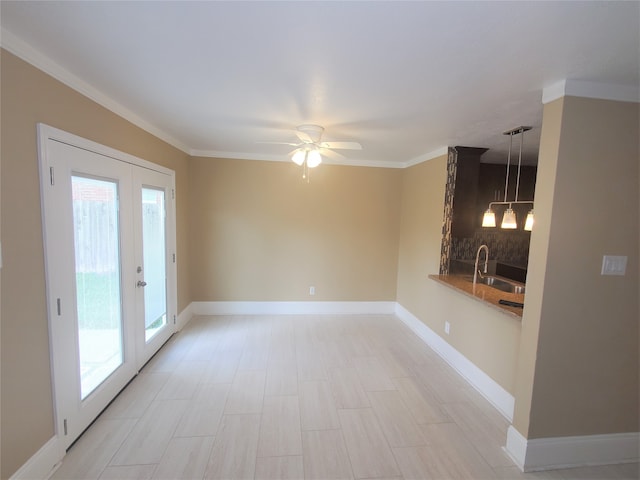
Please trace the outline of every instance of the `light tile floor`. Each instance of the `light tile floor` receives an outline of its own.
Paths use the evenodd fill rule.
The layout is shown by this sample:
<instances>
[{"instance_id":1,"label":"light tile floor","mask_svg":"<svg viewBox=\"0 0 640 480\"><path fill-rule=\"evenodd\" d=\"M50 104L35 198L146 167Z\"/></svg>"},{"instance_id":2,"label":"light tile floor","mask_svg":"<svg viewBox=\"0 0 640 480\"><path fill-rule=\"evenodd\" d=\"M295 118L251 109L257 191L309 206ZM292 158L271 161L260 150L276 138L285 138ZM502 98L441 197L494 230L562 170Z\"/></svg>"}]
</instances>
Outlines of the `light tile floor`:
<instances>
[{"instance_id":1,"label":"light tile floor","mask_svg":"<svg viewBox=\"0 0 640 480\"><path fill-rule=\"evenodd\" d=\"M503 452L508 422L484 399L394 316L374 315L328 316L239 316L195 317L181 332L172 338L69 451L53 479L455 479L638 479L638 464L570 469L522 474Z\"/></svg>"}]
</instances>

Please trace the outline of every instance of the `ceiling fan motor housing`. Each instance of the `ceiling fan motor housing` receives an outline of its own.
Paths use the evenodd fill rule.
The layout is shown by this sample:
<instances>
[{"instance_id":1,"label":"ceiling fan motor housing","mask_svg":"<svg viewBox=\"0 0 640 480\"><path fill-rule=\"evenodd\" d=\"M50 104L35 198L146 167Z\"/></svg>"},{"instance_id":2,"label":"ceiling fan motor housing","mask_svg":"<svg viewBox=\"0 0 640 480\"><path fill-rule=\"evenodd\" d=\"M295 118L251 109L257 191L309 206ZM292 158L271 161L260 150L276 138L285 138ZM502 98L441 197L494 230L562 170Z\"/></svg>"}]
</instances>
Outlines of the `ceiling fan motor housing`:
<instances>
[{"instance_id":1,"label":"ceiling fan motor housing","mask_svg":"<svg viewBox=\"0 0 640 480\"><path fill-rule=\"evenodd\" d=\"M304 124L306 125L301 125L297 127L297 131L300 132L308 137L308 139L300 138L307 143L319 143L321 139L324 129L322 126L310 124Z\"/></svg>"}]
</instances>

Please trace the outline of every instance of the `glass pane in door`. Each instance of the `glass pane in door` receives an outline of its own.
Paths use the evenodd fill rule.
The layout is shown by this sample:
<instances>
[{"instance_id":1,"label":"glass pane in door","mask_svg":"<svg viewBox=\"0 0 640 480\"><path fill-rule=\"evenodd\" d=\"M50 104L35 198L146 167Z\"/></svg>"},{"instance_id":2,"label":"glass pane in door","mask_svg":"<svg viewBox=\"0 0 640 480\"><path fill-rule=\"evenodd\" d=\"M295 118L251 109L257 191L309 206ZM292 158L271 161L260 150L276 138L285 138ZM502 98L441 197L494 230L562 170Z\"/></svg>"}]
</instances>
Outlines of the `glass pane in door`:
<instances>
[{"instance_id":1,"label":"glass pane in door","mask_svg":"<svg viewBox=\"0 0 640 480\"><path fill-rule=\"evenodd\" d=\"M76 290L81 398L85 398L123 363L121 290L118 203L118 186L116 182L78 176L72 176Z\"/></svg>"},{"instance_id":2,"label":"glass pane in door","mask_svg":"<svg viewBox=\"0 0 640 480\"><path fill-rule=\"evenodd\" d=\"M146 187L142 189L142 195L143 267L145 285L144 290L145 341L149 341L167 322L166 279L166 249L165 212L165 190Z\"/></svg>"}]
</instances>

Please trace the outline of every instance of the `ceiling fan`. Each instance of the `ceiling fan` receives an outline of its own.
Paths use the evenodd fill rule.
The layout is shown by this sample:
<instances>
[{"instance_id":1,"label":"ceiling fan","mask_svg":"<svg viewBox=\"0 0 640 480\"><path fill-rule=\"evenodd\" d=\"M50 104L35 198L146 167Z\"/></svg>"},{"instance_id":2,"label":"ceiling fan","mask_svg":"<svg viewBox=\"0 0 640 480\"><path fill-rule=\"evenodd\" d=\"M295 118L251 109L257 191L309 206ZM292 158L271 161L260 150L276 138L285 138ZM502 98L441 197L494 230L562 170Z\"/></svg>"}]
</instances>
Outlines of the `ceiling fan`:
<instances>
[{"instance_id":1,"label":"ceiling fan","mask_svg":"<svg viewBox=\"0 0 640 480\"><path fill-rule=\"evenodd\" d=\"M306 168L316 168L322 161L322 155L339 159L346 158L342 155L332 150L338 149L361 150L362 146L357 142L323 142L322 137L324 130L322 126L310 124L297 126L295 132L300 141L299 143L279 142L272 143L290 145L296 147L293 151L289 153L293 162Z\"/></svg>"}]
</instances>

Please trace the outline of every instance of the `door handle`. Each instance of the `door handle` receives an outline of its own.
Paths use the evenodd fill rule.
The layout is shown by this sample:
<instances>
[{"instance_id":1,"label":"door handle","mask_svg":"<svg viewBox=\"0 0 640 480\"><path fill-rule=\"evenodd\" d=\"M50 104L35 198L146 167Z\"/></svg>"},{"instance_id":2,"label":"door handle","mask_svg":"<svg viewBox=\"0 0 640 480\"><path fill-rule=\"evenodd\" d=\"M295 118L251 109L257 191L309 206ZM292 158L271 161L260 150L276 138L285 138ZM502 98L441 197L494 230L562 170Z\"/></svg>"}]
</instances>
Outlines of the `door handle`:
<instances>
[{"instance_id":1,"label":"door handle","mask_svg":"<svg viewBox=\"0 0 640 480\"><path fill-rule=\"evenodd\" d=\"M147 282L139 280L136 285L138 287L145 287L147 284Z\"/></svg>"}]
</instances>

